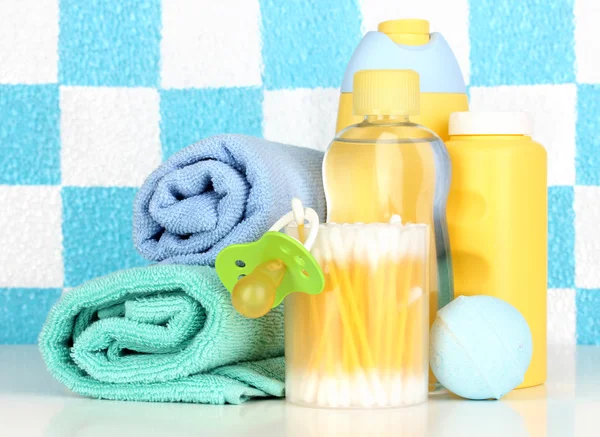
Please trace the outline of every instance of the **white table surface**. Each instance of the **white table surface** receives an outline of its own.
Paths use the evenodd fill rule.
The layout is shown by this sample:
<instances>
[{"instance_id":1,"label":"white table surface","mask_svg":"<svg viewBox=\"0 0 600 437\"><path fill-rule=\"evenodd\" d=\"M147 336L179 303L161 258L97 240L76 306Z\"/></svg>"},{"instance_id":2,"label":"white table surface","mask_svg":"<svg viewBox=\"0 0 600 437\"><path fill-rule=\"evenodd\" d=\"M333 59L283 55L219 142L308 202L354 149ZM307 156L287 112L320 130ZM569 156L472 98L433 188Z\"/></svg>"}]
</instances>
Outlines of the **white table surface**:
<instances>
[{"instance_id":1,"label":"white table surface","mask_svg":"<svg viewBox=\"0 0 600 437\"><path fill-rule=\"evenodd\" d=\"M69 392L48 374L35 346L0 346L0 436L57 436L108 436L112 437L207 436L343 436L468 436L537 437L600 436L600 347L585 346L549 348L549 380L544 386L514 391L499 401L465 401L448 394L432 396L427 404L408 408L364 411L324 410L296 407L279 400L255 401L239 406L211 406L207 405L132 403L86 399Z\"/></svg>"}]
</instances>

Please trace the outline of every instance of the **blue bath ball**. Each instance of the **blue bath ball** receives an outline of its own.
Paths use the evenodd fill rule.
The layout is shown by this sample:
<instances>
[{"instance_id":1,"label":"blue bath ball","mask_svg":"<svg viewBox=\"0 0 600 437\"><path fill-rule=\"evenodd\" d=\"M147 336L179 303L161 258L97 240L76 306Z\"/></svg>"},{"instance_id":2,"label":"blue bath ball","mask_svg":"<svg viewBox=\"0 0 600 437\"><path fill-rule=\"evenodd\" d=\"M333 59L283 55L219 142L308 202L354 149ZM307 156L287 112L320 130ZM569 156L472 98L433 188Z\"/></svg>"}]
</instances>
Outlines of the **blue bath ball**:
<instances>
[{"instance_id":1,"label":"blue bath ball","mask_svg":"<svg viewBox=\"0 0 600 437\"><path fill-rule=\"evenodd\" d=\"M430 354L430 364L433 372L441 384L455 394L468 399L498 399L522 383L532 356L532 337L527 322L517 309L501 299L488 296L460 296L439 311L431 329Z\"/></svg>"}]
</instances>

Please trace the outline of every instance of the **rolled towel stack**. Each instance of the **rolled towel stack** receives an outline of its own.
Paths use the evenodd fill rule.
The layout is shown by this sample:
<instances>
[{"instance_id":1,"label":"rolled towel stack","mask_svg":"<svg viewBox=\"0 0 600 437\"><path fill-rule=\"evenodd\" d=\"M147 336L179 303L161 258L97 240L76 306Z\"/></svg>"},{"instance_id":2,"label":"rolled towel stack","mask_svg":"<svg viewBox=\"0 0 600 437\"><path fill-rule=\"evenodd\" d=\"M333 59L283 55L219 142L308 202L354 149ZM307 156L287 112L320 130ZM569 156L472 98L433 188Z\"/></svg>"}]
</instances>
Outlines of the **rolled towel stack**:
<instances>
[{"instance_id":1,"label":"rolled towel stack","mask_svg":"<svg viewBox=\"0 0 600 437\"><path fill-rule=\"evenodd\" d=\"M50 373L67 387L82 395L105 399L164 402L188 402L218 404L239 404L249 399L272 396L281 397L284 393L284 360L283 309L276 308L263 318L252 320L241 317L232 306L230 296L212 268L199 266L157 265L120 271L91 281L63 296L50 312L39 339L39 346Z\"/></svg>"},{"instance_id":2,"label":"rolled towel stack","mask_svg":"<svg viewBox=\"0 0 600 437\"><path fill-rule=\"evenodd\" d=\"M326 206L321 173L323 153L315 150L281 144L243 135L219 135L201 141L178 152L151 174L138 193L134 206L134 244L143 257L153 261L180 264L214 265L216 254L229 245L253 241L261 237L277 219L289 211L291 199L297 196L306 207L314 208L323 222L325 220Z\"/></svg>"},{"instance_id":3,"label":"rolled towel stack","mask_svg":"<svg viewBox=\"0 0 600 437\"><path fill-rule=\"evenodd\" d=\"M203 140L176 153L150 175L138 193L134 206L134 244L145 258L162 263L150 267L129 269L93 280L66 294L51 310L39 339L39 346L50 373L70 389L82 395L106 399L166 402L225 403L238 404L252 398L284 396L284 376L283 307L276 308L260 319L245 319L232 308L230 295L220 282L213 268L216 256L226 246L257 240L290 208L292 198L296 197L325 217L325 202L321 176L323 152L280 144L241 135L221 135Z\"/></svg>"}]
</instances>

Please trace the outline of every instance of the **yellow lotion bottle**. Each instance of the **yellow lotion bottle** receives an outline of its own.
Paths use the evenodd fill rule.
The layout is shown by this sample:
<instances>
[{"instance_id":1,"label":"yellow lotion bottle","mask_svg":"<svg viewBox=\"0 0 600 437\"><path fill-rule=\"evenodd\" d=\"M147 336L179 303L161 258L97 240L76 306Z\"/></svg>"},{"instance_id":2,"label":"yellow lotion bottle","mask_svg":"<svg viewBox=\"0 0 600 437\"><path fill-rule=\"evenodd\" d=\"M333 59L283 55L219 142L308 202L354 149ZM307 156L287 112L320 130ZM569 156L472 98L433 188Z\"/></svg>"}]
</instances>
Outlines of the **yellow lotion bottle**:
<instances>
[{"instance_id":1,"label":"yellow lotion bottle","mask_svg":"<svg viewBox=\"0 0 600 437\"><path fill-rule=\"evenodd\" d=\"M410 69L419 73L421 86L420 95L420 114L410 119L436 132L445 141L449 138L447 129L449 116L452 112L468 110L468 102L464 80L454 54L441 34L437 33L430 33L428 21L417 19L400 19L380 23L377 32L368 32L354 52L346 70L342 85L336 130L338 132L351 125L362 122L362 117L353 114L353 102L352 91L354 74L360 70L383 70Z\"/></svg>"},{"instance_id":2,"label":"yellow lotion bottle","mask_svg":"<svg viewBox=\"0 0 600 437\"><path fill-rule=\"evenodd\" d=\"M454 274L455 295L489 295L506 301L519 310L528 323L533 339L533 356L521 388L543 384L546 378L546 304L547 282L547 158L545 149L530 138L531 122L525 113L493 113L463 112L451 114L449 130L451 140L446 143L452 163L452 178L447 208L447 215Z\"/></svg>"}]
</instances>

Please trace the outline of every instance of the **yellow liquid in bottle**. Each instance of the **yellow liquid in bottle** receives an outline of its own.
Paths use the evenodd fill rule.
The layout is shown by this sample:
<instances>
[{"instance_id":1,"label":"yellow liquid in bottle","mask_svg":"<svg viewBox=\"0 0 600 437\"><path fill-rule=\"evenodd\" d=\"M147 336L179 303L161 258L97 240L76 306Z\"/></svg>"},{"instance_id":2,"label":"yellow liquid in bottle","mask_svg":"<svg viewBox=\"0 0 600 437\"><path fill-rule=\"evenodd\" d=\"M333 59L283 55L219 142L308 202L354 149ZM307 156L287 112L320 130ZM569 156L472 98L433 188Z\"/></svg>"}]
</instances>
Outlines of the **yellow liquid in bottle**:
<instances>
[{"instance_id":1,"label":"yellow liquid in bottle","mask_svg":"<svg viewBox=\"0 0 600 437\"><path fill-rule=\"evenodd\" d=\"M427 283L425 287L429 294L429 324L434 322L438 308L449 302L453 295L452 275L445 215L446 201L450 177L450 162L444 144L434 133L423 127L410 122L407 117L387 116L368 116L362 123L350 127L339 133L328 149L324 162L323 173L328 209L328 221L340 223L369 222L388 222L393 215L399 215L404 223L424 224L430 226L429 253L426 277ZM436 390L435 377L430 373L430 390Z\"/></svg>"},{"instance_id":2,"label":"yellow liquid in bottle","mask_svg":"<svg viewBox=\"0 0 600 437\"><path fill-rule=\"evenodd\" d=\"M388 222L393 215L399 215L404 223L428 224L433 235L433 211L435 184L435 163L430 141L396 142L398 141L358 142L334 141L328 150L324 164L324 177L328 206L328 221L337 223L374 222ZM434 247L435 241L432 234L430 241L429 275L430 306L430 324L434 319L438 308L436 251Z\"/></svg>"}]
</instances>

